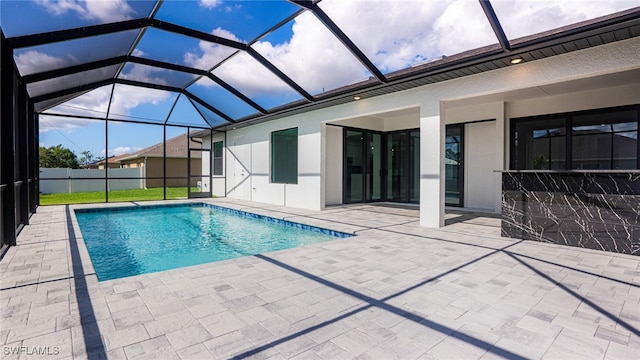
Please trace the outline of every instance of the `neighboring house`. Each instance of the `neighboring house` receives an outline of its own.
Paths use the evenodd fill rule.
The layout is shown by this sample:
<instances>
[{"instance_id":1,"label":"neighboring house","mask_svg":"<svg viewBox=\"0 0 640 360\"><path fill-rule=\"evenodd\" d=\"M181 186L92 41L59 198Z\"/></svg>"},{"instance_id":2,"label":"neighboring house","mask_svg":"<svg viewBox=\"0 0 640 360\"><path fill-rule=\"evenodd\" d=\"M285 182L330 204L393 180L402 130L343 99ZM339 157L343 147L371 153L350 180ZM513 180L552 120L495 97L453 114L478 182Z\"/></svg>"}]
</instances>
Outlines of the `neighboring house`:
<instances>
[{"instance_id":1,"label":"neighboring house","mask_svg":"<svg viewBox=\"0 0 640 360\"><path fill-rule=\"evenodd\" d=\"M185 133L176 137L166 140L166 187L186 187L189 169L188 163L189 149L201 149L201 143L192 140L190 141ZM163 158L165 149L163 142L161 142L129 155L120 157L119 164L121 168L143 168L142 175L144 179L144 188L162 187L164 174L164 162ZM200 175L201 173L201 151L192 151L191 156L191 186L196 186L201 179Z\"/></svg>"},{"instance_id":2,"label":"neighboring house","mask_svg":"<svg viewBox=\"0 0 640 360\"><path fill-rule=\"evenodd\" d=\"M123 155L109 157L108 159L104 159L92 162L92 163L81 166L85 169L105 169L105 163L108 164L108 168L112 169L113 168L121 168L120 159L127 157L132 155L130 154L121 154Z\"/></svg>"}]
</instances>

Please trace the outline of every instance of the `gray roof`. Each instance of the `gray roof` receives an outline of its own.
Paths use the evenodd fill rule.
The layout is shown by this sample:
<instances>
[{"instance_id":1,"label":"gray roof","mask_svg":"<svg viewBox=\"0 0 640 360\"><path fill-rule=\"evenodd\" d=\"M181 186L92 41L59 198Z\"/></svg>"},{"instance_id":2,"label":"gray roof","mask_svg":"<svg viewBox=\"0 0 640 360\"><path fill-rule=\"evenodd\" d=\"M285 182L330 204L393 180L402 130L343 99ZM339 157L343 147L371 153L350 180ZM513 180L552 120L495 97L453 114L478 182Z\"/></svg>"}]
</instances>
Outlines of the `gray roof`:
<instances>
[{"instance_id":1,"label":"gray roof","mask_svg":"<svg viewBox=\"0 0 640 360\"><path fill-rule=\"evenodd\" d=\"M192 140L188 141L190 138L186 133L166 140L166 157L171 158L188 158L187 146L193 149L201 149L201 143ZM161 142L146 148L126 157L120 159L120 161L127 161L140 158L149 157L163 157L164 153L164 146L163 142ZM198 153L192 154L192 158L199 158L202 156ZM192 136L195 132L191 132Z\"/></svg>"}]
</instances>

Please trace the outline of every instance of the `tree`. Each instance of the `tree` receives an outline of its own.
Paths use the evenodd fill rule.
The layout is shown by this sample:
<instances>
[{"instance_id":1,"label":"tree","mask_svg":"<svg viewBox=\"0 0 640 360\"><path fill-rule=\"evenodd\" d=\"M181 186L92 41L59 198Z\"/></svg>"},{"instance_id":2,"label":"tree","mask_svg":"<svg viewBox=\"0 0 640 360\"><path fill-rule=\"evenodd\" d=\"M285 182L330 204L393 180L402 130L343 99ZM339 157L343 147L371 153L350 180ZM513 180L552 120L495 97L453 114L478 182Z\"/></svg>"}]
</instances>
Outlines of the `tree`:
<instances>
[{"instance_id":1,"label":"tree","mask_svg":"<svg viewBox=\"0 0 640 360\"><path fill-rule=\"evenodd\" d=\"M91 151L87 150L81 152L82 157L79 160L80 163L84 165L87 165L93 163L95 159Z\"/></svg>"},{"instance_id":2,"label":"tree","mask_svg":"<svg viewBox=\"0 0 640 360\"><path fill-rule=\"evenodd\" d=\"M76 169L80 167L77 157L71 150L63 147L60 145L52 146L47 148L41 146L39 149L39 166L42 168L69 168Z\"/></svg>"}]
</instances>

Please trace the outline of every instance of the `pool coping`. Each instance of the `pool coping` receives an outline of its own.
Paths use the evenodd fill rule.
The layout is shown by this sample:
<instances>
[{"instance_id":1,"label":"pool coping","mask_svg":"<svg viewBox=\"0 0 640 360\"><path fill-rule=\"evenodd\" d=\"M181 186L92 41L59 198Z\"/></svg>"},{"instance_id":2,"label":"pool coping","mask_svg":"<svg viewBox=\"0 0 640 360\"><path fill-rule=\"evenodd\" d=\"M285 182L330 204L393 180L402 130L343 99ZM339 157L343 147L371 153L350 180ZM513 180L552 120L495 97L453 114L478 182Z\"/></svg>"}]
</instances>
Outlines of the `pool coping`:
<instances>
[{"instance_id":1,"label":"pool coping","mask_svg":"<svg viewBox=\"0 0 640 360\"><path fill-rule=\"evenodd\" d=\"M348 238L357 235L354 233L350 233L331 229L323 227L296 222L271 216L263 215L213 204L202 201L174 204L156 204L129 206L98 207L74 209L74 216L76 212L84 213L95 212L110 212L127 211L137 209L141 210L146 209L161 208L184 207L207 207L219 211L247 218L257 219L272 223L319 233L339 238Z\"/></svg>"}]
</instances>

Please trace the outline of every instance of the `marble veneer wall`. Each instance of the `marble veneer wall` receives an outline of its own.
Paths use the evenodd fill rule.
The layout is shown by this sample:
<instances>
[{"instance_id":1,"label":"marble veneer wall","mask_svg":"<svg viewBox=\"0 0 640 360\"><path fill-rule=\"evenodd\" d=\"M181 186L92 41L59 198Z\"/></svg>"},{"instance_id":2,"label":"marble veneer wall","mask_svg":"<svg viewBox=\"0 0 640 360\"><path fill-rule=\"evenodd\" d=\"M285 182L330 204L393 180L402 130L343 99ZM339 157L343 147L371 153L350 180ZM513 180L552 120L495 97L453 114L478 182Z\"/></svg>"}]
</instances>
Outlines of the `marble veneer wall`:
<instances>
[{"instance_id":1,"label":"marble veneer wall","mask_svg":"<svg viewBox=\"0 0 640 360\"><path fill-rule=\"evenodd\" d=\"M505 171L502 175L502 236L629 254L640 255L640 171L619 172L607 171Z\"/></svg>"}]
</instances>

